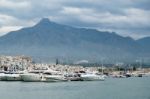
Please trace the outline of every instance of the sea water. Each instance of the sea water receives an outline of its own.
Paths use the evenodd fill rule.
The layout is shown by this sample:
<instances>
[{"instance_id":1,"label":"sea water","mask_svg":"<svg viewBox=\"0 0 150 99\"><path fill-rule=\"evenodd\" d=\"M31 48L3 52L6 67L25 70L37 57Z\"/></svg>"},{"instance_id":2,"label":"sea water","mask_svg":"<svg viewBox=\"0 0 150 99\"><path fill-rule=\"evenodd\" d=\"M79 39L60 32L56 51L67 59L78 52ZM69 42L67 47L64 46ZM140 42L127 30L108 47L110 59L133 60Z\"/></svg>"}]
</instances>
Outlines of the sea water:
<instances>
[{"instance_id":1,"label":"sea water","mask_svg":"<svg viewBox=\"0 0 150 99\"><path fill-rule=\"evenodd\" d=\"M136 77L132 78L108 78L104 81L90 81L62 82L49 83L47 82L10 82L0 81L0 99L150 99L150 77Z\"/></svg>"}]
</instances>

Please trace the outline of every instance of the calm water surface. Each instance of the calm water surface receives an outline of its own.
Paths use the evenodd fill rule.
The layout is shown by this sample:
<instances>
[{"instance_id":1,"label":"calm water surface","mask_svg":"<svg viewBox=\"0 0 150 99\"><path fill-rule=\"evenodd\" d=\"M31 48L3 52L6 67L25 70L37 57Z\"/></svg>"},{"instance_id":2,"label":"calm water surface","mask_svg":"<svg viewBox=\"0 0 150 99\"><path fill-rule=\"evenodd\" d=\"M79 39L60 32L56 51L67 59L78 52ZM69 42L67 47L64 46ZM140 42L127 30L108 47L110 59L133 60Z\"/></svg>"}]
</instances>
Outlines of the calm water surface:
<instances>
[{"instance_id":1,"label":"calm water surface","mask_svg":"<svg viewBox=\"0 0 150 99\"><path fill-rule=\"evenodd\" d=\"M121 79L113 78L107 78L106 81L102 81L76 82L62 82L54 83L34 82L6 82L0 81L0 99L150 99L150 77L144 77L140 78L119 78Z\"/></svg>"}]
</instances>

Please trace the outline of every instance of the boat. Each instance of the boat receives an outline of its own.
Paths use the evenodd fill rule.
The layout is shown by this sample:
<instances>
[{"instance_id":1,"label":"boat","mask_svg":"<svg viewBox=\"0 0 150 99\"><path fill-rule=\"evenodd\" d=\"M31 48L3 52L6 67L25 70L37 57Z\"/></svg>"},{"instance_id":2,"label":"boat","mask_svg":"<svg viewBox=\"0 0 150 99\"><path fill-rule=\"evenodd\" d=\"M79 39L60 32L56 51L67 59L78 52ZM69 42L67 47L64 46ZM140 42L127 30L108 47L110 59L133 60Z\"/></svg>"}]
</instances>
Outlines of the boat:
<instances>
[{"instance_id":1,"label":"boat","mask_svg":"<svg viewBox=\"0 0 150 99\"><path fill-rule=\"evenodd\" d=\"M15 72L6 71L2 73L1 71L0 76L0 80L3 81L20 81L21 79L20 74L16 72Z\"/></svg>"},{"instance_id":2,"label":"boat","mask_svg":"<svg viewBox=\"0 0 150 99\"><path fill-rule=\"evenodd\" d=\"M80 74L74 73L69 73L71 74L66 74L64 75L68 81L82 81L81 76Z\"/></svg>"},{"instance_id":3,"label":"boat","mask_svg":"<svg viewBox=\"0 0 150 99\"><path fill-rule=\"evenodd\" d=\"M22 80L22 81L29 82L41 82L43 79L43 72L47 70L47 68L40 67L42 68L34 69L33 69L29 71L27 71L20 75Z\"/></svg>"},{"instance_id":4,"label":"boat","mask_svg":"<svg viewBox=\"0 0 150 99\"><path fill-rule=\"evenodd\" d=\"M67 81L66 77L58 71L50 70L49 68L49 70L44 72L42 75L42 81L49 82L56 82Z\"/></svg>"},{"instance_id":5,"label":"boat","mask_svg":"<svg viewBox=\"0 0 150 99\"><path fill-rule=\"evenodd\" d=\"M42 74L38 71L31 71L33 72L28 72L20 75L22 80L22 81L29 82L38 82L42 80Z\"/></svg>"},{"instance_id":6,"label":"boat","mask_svg":"<svg viewBox=\"0 0 150 99\"><path fill-rule=\"evenodd\" d=\"M22 80L26 82L38 82L42 80L42 75L41 74L31 73L24 73L26 74L22 74L20 75Z\"/></svg>"},{"instance_id":7,"label":"boat","mask_svg":"<svg viewBox=\"0 0 150 99\"><path fill-rule=\"evenodd\" d=\"M5 73L0 73L0 81L6 80Z\"/></svg>"},{"instance_id":8,"label":"boat","mask_svg":"<svg viewBox=\"0 0 150 99\"><path fill-rule=\"evenodd\" d=\"M104 81L105 79L106 78L102 75L97 75L93 73L84 73L86 74L81 74L81 79L84 81Z\"/></svg>"},{"instance_id":9,"label":"boat","mask_svg":"<svg viewBox=\"0 0 150 99\"><path fill-rule=\"evenodd\" d=\"M42 81L49 82L56 82L67 81L67 79L62 75L48 75L44 76Z\"/></svg>"},{"instance_id":10,"label":"boat","mask_svg":"<svg viewBox=\"0 0 150 99\"><path fill-rule=\"evenodd\" d=\"M6 72L2 75L1 80L6 81L21 81L21 76L19 75L24 73L24 71L4 71Z\"/></svg>"},{"instance_id":11,"label":"boat","mask_svg":"<svg viewBox=\"0 0 150 99\"><path fill-rule=\"evenodd\" d=\"M20 74L11 73L9 74L5 74L5 80L8 81L21 81L21 77Z\"/></svg>"},{"instance_id":12,"label":"boat","mask_svg":"<svg viewBox=\"0 0 150 99\"><path fill-rule=\"evenodd\" d=\"M127 78L127 75L118 74L116 75L112 75L113 78Z\"/></svg>"},{"instance_id":13,"label":"boat","mask_svg":"<svg viewBox=\"0 0 150 99\"><path fill-rule=\"evenodd\" d=\"M138 77L142 77L144 75L142 74L138 74Z\"/></svg>"}]
</instances>

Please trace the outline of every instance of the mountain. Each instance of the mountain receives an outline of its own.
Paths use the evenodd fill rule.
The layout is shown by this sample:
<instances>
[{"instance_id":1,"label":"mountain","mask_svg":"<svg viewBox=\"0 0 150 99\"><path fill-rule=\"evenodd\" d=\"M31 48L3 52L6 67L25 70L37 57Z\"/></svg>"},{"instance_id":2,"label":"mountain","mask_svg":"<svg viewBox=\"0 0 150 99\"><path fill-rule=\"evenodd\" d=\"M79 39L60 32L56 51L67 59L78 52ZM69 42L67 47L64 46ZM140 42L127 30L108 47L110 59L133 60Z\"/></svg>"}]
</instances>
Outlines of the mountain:
<instances>
[{"instance_id":1,"label":"mountain","mask_svg":"<svg viewBox=\"0 0 150 99\"><path fill-rule=\"evenodd\" d=\"M143 56L150 52L150 51L146 51L140 46L143 46L140 42L133 39L129 37L123 37L113 32L111 33L109 32L99 31L95 29L79 28L74 27L60 24L58 23L53 22L46 18L43 18L41 21L32 27L23 28L17 31L13 31L1 37L0 38L0 54L9 55L27 55L32 56L35 60L50 61L54 60L53 61L57 58L58 58L66 62L71 62L77 60L88 60L93 62L94 61L101 61L99 60L104 59L108 62L115 62L117 61L130 62L137 59L139 57L145 57ZM148 57L150 56L145 56Z\"/></svg>"},{"instance_id":2,"label":"mountain","mask_svg":"<svg viewBox=\"0 0 150 99\"><path fill-rule=\"evenodd\" d=\"M150 37L145 37L136 41L143 47L141 48L143 48L149 52L150 52Z\"/></svg>"}]
</instances>

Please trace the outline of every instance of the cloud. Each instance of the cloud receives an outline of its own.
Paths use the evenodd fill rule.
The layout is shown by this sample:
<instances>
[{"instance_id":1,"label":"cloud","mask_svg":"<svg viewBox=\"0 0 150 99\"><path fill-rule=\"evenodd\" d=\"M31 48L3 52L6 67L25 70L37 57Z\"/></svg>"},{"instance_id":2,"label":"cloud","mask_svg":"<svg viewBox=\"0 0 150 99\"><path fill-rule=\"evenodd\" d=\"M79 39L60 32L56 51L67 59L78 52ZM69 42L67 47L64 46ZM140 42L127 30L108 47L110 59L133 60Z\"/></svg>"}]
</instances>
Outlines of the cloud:
<instances>
[{"instance_id":1,"label":"cloud","mask_svg":"<svg viewBox=\"0 0 150 99\"><path fill-rule=\"evenodd\" d=\"M126 9L121 12L123 12L122 16L121 14L115 14L108 12L100 12L100 13L97 11L91 9L85 8L66 7L63 7L65 8L61 11L64 16L67 15L65 16L70 16L72 19L72 17L76 17L76 19L80 20L80 21L93 24L95 23L95 26L100 26L97 24L103 24L104 29L105 28L109 27L110 28L127 28L131 27L133 28L146 27L150 27L150 21L149 19L150 15L150 11L147 11L139 9L132 8L128 9Z\"/></svg>"},{"instance_id":2,"label":"cloud","mask_svg":"<svg viewBox=\"0 0 150 99\"><path fill-rule=\"evenodd\" d=\"M0 26L7 25L17 25L18 23L18 19L12 16L1 14L0 15Z\"/></svg>"},{"instance_id":3,"label":"cloud","mask_svg":"<svg viewBox=\"0 0 150 99\"><path fill-rule=\"evenodd\" d=\"M110 0L58 0L44 0L40 1L34 0L0 0L0 27L11 26L22 26L20 27L28 26L32 26L30 25L37 23L40 18L47 17L51 19L53 21L55 21L59 23L70 25L78 27L86 27L95 28L99 30L108 30L117 32L121 35L126 36L131 36L135 38L140 37L146 36L150 36L150 32L149 34L150 28L150 18L149 20L150 14L150 5L149 7L150 1L148 0Z\"/></svg>"},{"instance_id":4,"label":"cloud","mask_svg":"<svg viewBox=\"0 0 150 99\"><path fill-rule=\"evenodd\" d=\"M1 27L0 30L0 36L4 35L9 32L12 31L18 30L22 28L21 26L4 26L6 27Z\"/></svg>"},{"instance_id":5,"label":"cloud","mask_svg":"<svg viewBox=\"0 0 150 99\"><path fill-rule=\"evenodd\" d=\"M35 21L34 23L34 20L30 20L26 21L27 20L21 20L15 17L7 15L1 14L0 15L0 36L1 36L11 31L17 30L21 28L26 26L30 26L34 25Z\"/></svg>"},{"instance_id":6,"label":"cloud","mask_svg":"<svg viewBox=\"0 0 150 99\"><path fill-rule=\"evenodd\" d=\"M20 1L14 2L15 0L14 1L10 0L0 0L0 4L1 8L14 9L26 8L29 7L30 3L26 1Z\"/></svg>"}]
</instances>

